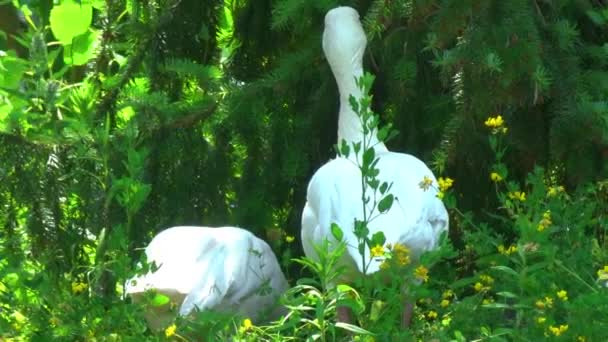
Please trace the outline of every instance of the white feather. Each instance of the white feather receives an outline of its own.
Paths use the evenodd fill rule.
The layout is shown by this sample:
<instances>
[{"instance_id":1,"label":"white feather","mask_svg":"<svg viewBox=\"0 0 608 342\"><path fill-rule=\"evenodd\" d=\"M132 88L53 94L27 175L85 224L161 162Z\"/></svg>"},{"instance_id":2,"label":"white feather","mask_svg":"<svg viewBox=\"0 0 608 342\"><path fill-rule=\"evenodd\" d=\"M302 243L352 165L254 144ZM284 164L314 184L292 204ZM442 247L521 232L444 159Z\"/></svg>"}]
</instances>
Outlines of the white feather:
<instances>
[{"instance_id":1,"label":"white feather","mask_svg":"<svg viewBox=\"0 0 608 342\"><path fill-rule=\"evenodd\" d=\"M268 244L247 231L239 228L229 227L216 228L181 226L167 229L158 234L150 243L145 250L149 263L154 261L159 268L156 272L133 278L126 283L125 292L138 300L146 290L154 289L168 296L179 305L179 315L188 315L196 308L201 311L210 310L237 313L255 321L261 317L265 310L272 309L278 298L289 287L274 254ZM156 330L161 328L174 317L166 309L148 313L147 317L151 327Z\"/></svg>"}]
</instances>

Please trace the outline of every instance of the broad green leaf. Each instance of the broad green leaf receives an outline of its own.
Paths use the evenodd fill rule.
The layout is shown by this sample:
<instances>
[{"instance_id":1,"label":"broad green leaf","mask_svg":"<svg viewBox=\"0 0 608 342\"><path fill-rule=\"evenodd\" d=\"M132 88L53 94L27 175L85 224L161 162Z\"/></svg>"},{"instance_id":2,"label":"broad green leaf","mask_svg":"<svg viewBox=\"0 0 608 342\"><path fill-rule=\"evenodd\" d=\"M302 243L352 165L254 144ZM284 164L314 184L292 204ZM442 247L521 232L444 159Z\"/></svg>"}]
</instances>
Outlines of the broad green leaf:
<instances>
[{"instance_id":1,"label":"broad green leaf","mask_svg":"<svg viewBox=\"0 0 608 342\"><path fill-rule=\"evenodd\" d=\"M337 241L342 241L343 237L343 231L337 224L333 223L331 225L331 232L334 237Z\"/></svg>"},{"instance_id":2,"label":"broad green leaf","mask_svg":"<svg viewBox=\"0 0 608 342\"><path fill-rule=\"evenodd\" d=\"M378 210L382 213L387 212L392 206L394 198L392 194L389 194L383 198L378 204Z\"/></svg>"},{"instance_id":3,"label":"broad green leaf","mask_svg":"<svg viewBox=\"0 0 608 342\"><path fill-rule=\"evenodd\" d=\"M158 293L154 296L150 302L151 305L156 307L165 305L165 304L169 303L170 299L168 296Z\"/></svg>"},{"instance_id":4,"label":"broad green leaf","mask_svg":"<svg viewBox=\"0 0 608 342\"><path fill-rule=\"evenodd\" d=\"M17 57L12 56L15 52L9 51L8 55L0 58L0 88L14 89L18 88L23 75L27 69L27 62Z\"/></svg>"},{"instance_id":5,"label":"broad green leaf","mask_svg":"<svg viewBox=\"0 0 608 342\"><path fill-rule=\"evenodd\" d=\"M64 45L72 43L72 39L77 36L86 33L92 21L92 6L89 4L80 4L70 1L66 1L61 4L54 6L50 14L50 23L51 29L55 37Z\"/></svg>"},{"instance_id":6,"label":"broad green leaf","mask_svg":"<svg viewBox=\"0 0 608 342\"><path fill-rule=\"evenodd\" d=\"M81 35L74 37L72 44L68 44L64 46L64 63L71 65L84 65L95 56L95 48L97 43L98 31L89 31Z\"/></svg>"},{"instance_id":7,"label":"broad green leaf","mask_svg":"<svg viewBox=\"0 0 608 342\"><path fill-rule=\"evenodd\" d=\"M383 182L380 187L380 192L382 195L386 192L388 188L388 184L387 182Z\"/></svg>"},{"instance_id":8,"label":"broad green leaf","mask_svg":"<svg viewBox=\"0 0 608 342\"><path fill-rule=\"evenodd\" d=\"M359 110L359 104L357 100L353 95L349 95L349 102L351 107L354 112L358 112Z\"/></svg>"},{"instance_id":9,"label":"broad green leaf","mask_svg":"<svg viewBox=\"0 0 608 342\"><path fill-rule=\"evenodd\" d=\"M516 271L511 268L507 266L500 265L498 266L494 266L490 268L497 270L519 277L519 275Z\"/></svg>"},{"instance_id":10,"label":"broad green leaf","mask_svg":"<svg viewBox=\"0 0 608 342\"><path fill-rule=\"evenodd\" d=\"M364 152L363 157L363 165L366 166L370 166L373 161L375 157L375 151L373 148L369 148Z\"/></svg>"},{"instance_id":11,"label":"broad green leaf","mask_svg":"<svg viewBox=\"0 0 608 342\"><path fill-rule=\"evenodd\" d=\"M371 246L375 246L378 245L382 246L386 242L386 238L383 232L381 231L377 231L379 232L374 233L371 239Z\"/></svg>"}]
</instances>

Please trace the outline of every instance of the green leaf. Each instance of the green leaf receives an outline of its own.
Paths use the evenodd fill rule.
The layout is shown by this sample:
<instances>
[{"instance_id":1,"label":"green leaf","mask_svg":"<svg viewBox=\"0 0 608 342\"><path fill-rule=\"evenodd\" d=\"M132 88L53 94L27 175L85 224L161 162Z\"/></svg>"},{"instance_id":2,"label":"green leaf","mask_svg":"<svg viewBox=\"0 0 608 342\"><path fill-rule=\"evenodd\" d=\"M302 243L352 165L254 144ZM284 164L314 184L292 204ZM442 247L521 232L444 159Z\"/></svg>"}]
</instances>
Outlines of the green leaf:
<instances>
[{"instance_id":1,"label":"green leaf","mask_svg":"<svg viewBox=\"0 0 608 342\"><path fill-rule=\"evenodd\" d=\"M378 210L382 213L387 212L392 206L394 199L393 195L391 194L389 194L383 198L378 204Z\"/></svg>"},{"instance_id":2,"label":"green leaf","mask_svg":"<svg viewBox=\"0 0 608 342\"><path fill-rule=\"evenodd\" d=\"M502 309L506 309L511 308L511 306L506 304L500 303L488 303L490 304L485 304L481 306L485 308Z\"/></svg>"},{"instance_id":3,"label":"green leaf","mask_svg":"<svg viewBox=\"0 0 608 342\"><path fill-rule=\"evenodd\" d=\"M153 306L157 307L162 306L168 303L169 303L170 299L168 296L158 293L156 294L155 294L154 298L151 299L150 304Z\"/></svg>"},{"instance_id":4,"label":"green leaf","mask_svg":"<svg viewBox=\"0 0 608 342\"><path fill-rule=\"evenodd\" d=\"M381 194L384 195L385 191L386 192L388 188L388 184L387 182L383 182L380 187L380 189L379 189Z\"/></svg>"},{"instance_id":5,"label":"green leaf","mask_svg":"<svg viewBox=\"0 0 608 342\"><path fill-rule=\"evenodd\" d=\"M50 14L50 23L51 29L55 37L64 45L72 43L72 39L77 36L86 33L92 21L92 6L89 4L78 4L71 1L67 1L59 5L54 6Z\"/></svg>"},{"instance_id":6,"label":"green leaf","mask_svg":"<svg viewBox=\"0 0 608 342\"><path fill-rule=\"evenodd\" d=\"M353 148L355 152L355 153L359 153L359 152L361 149L361 143L360 141L358 142L353 144Z\"/></svg>"},{"instance_id":7,"label":"green leaf","mask_svg":"<svg viewBox=\"0 0 608 342\"><path fill-rule=\"evenodd\" d=\"M335 223L331 223L331 232L334 238L338 241L342 241L343 237L343 232L341 228Z\"/></svg>"},{"instance_id":8,"label":"green leaf","mask_svg":"<svg viewBox=\"0 0 608 342\"><path fill-rule=\"evenodd\" d=\"M340 155L345 156L343 157L348 157L350 153L350 147L346 141L347 140L342 139L341 144L340 151Z\"/></svg>"},{"instance_id":9,"label":"green leaf","mask_svg":"<svg viewBox=\"0 0 608 342\"><path fill-rule=\"evenodd\" d=\"M370 335L375 336L375 334L360 327L354 325L341 322L334 323L336 327L347 330L357 334Z\"/></svg>"},{"instance_id":10,"label":"green leaf","mask_svg":"<svg viewBox=\"0 0 608 342\"><path fill-rule=\"evenodd\" d=\"M370 166L373 161L375 157L375 150L372 148L370 148L366 150L363 155L363 166Z\"/></svg>"},{"instance_id":11,"label":"green leaf","mask_svg":"<svg viewBox=\"0 0 608 342\"><path fill-rule=\"evenodd\" d=\"M358 113L359 109L359 104L357 100L353 95L349 95L349 102L352 109L355 113Z\"/></svg>"},{"instance_id":12,"label":"green leaf","mask_svg":"<svg viewBox=\"0 0 608 342\"><path fill-rule=\"evenodd\" d=\"M496 293L498 297L499 296L509 298L518 298L518 295L515 294L511 292L505 291L501 292L498 292Z\"/></svg>"},{"instance_id":13,"label":"green leaf","mask_svg":"<svg viewBox=\"0 0 608 342\"><path fill-rule=\"evenodd\" d=\"M500 265L498 266L494 266L490 268L497 270L519 277L519 275L516 271L511 268L507 266Z\"/></svg>"},{"instance_id":14,"label":"green leaf","mask_svg":"<svg viewBox=\"0 0 608 342\"><path fill-rule=\"evenodd\" d=\"M95 56L95 50L97 39L99 35L98 31L89 31L81 35L74 37L72 44L68 44L64 46L64 62L69 65L84 65Z\"/></svg>"},{"instance_id":15,"label":"green leaf","mask_svg":"<svg viewBox=\"0 0 608 342\"><path fill-rule=\"evenodd\" d=\"M373 246L379 245L382 246L385 244L386 240L386 238L383 232L381 231L377 231L379 232L374 233L371 239L371 241L370 245Z\"/></svg>"}]
</instances>

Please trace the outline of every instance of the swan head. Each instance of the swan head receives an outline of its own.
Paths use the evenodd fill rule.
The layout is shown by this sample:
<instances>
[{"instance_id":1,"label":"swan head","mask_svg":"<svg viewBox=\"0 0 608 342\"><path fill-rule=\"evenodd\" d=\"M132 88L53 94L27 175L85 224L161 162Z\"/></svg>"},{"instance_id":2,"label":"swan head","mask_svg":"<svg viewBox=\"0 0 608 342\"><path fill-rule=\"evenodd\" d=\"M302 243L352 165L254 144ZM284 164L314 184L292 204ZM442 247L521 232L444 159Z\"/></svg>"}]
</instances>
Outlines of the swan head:
<instances>
[{"instance_id":1,"label":"swan head","mask_svg":"<svg viewBox=\"0 0 608 342\"><path fill-rule=\"evenodd\" d=\"M325 17L325 25L322 42L323 50L330 66L336 78L345 76L352 77L353 70L362 68L362 61L367 42L366 36L359 19L359 15L357 11L350 7L338 7L329 11Z\"/></svg>"}]
</instances>

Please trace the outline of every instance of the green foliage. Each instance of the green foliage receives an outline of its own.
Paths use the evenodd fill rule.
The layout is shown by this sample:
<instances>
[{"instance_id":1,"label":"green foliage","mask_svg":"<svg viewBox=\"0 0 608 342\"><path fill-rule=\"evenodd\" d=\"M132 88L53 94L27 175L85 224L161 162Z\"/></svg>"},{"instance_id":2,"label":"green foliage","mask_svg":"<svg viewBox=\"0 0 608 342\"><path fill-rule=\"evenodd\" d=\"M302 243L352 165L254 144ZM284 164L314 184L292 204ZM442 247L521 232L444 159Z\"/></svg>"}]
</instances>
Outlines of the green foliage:
<instances>
[{"instance_id":1,"label":"green foliage","mask_svg":"<svg viewBox=\"0 0 608 342\"><path fill-rule=\"evenodd\" d=\"M418 301L410 330L399 329L401 286L425 272L405 262L406 253L384 246L391 271L352 285L327 286L341 271L335 264L343 250L319 246L320 263L296 258L302 253L296 244L308 178L334 154L338 92L320 49L324 13L339 2L326 0L243 1L3 1L0 8L0 338L7 340L164 340L172 331L155 333L146 328L142 310L148 305L164 303L162 296L137 306L122 297L122 283L136 272L142 249L155 233L171 225L242 225L270 242L294 285L283 300L290 312L274 324L251 326L241 318L210 312L177 319L173 339L305 340L311 337L328 340L477 340L606 339L608 308L606 289L608 188L606 183L608 58L607 32L608 10L598 1L440 1L340 1L359 9L369 41L365 64L377 77L364 79L363 86L375 96L351 100L368 133L377 129L379 140L389 140L389 149L411 153L433 165L438 174L455 177L455 187L441 193L451 216L450 242L420 258L429 276L407 294ZM363 140L360 145L339 145L340 154L361 154L359 166L370 176L361 184L377 208L368 218L391 208L390 184L378 184L374 169L375 156ZM356 224L362 250L384 245L383 236L366 234L365 220ZM336 304L349 305L357 314L355 325L335 324ZM508 132L484 127L485 119L501 114ZM331 230L338 241L343 232L336 228ZM371 107L381 114L377 120L371 114Z\"/></svg>"}]
</instances>

